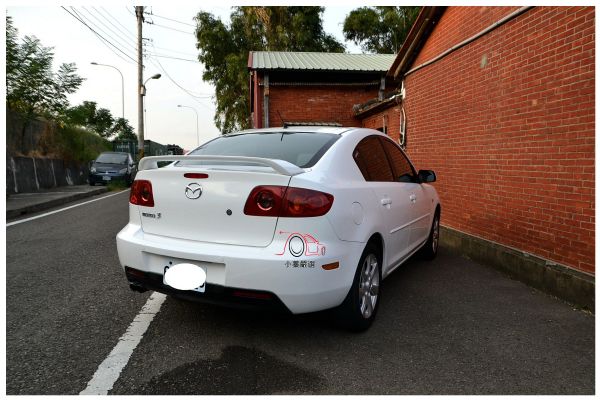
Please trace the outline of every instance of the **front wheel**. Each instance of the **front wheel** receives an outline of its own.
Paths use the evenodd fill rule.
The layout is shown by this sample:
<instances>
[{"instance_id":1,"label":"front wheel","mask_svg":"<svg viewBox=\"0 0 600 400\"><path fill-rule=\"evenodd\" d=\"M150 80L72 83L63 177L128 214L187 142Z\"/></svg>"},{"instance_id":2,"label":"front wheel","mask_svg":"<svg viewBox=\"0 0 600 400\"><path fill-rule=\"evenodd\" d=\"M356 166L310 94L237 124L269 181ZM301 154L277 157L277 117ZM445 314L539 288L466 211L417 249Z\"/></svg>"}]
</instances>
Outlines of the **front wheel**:
<instances>
[{"instance_id":1,"label":"front wheel","mask_svg":"<svg viewBox=\"0 0 600 400\"><path fill-rule=\"evenodd\" d=\"M376 246L369 244L365 249L359 261L353 282L349 292L344 301L339 307L337 311L337 319L341 326L353 331L363 331L369 328L375 318L378 309L380 296L381 270L381 256Z\"/></svg>"},{"instance_id":2,"label":"front wheel","mask_svg":"<svg viewBox=\"0 0 600 400\"><path fill-rule=\"evenodd\" d=\"M436 211L428 239L425 245L424 245L422 253L425 258L431 260L437 256L439 244L440 222L440 215L439 211Z\"/></svg>"}]
</instances>

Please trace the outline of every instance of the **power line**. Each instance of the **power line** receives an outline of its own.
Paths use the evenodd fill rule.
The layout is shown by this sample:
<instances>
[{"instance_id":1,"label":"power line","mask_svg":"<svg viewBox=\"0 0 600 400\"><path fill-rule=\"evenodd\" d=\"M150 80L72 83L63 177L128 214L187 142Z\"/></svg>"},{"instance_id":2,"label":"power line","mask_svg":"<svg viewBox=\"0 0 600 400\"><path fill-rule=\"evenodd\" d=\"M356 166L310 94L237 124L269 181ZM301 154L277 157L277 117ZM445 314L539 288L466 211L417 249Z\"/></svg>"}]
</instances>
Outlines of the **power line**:
<instances>
[{"instance_id":1,"label":"power line","mask_svg":"<svg viewBox=\"0 0 600 400\"><path fill-rule=\"evenodd\" d=\"M167 48L157 46L153 46L157 49L180 54L189 56L194 57L196 56L196 54L174 50Z\"/></svg>"},{"instance_id":2,"label":"power line","mask_svg":"<svg viewBox=\"0 0 600 400\"><path fill-rule=\"evenodd\" d=\"M129 62L109 47L107 46L109 45L113 47L135 63L138 64L135 60L116 46L111 42L98 33L85 22L83 20L79 14L73 9L74 14L69 11L65 7L61 6L62 9L69 14L78 21L84 25L96 35L110 50L118 56L125 61Z\"/></svg>"},{"instance_id":3,"label":"power line","mask_svg":"<svg viewBox=\"0 0 600 400\"><path fill-rule=\"evenodd\" d=\"M155 60L160 64L159 68L161 68L167 77L175 84L183 90L189 95L192 97L201 98L211 97L214 95L207 95L203 93L194 93L194 91L188 90L184 88L172 79L168 73L162 65L158 59ZM155 52L151 53L150 54L155 57L157 56L160 57L162 55L157 55L156 52L157 46L155 46L154 42L151 38L151 45ZM158 67L156 63L155 64L151 58L150 60L154 65ZM166 56L162 56L164 58ZM200 64L202 63L197 62Z\"/></svg>"},{"instance_id":4,"label":"power line","mask_svg":"<svg viewBox=\"0 0 600 400\"><path fill-rule=\"evenodd\" d=\"M151 55L155 57L158 57L172 59L190 62L202 64L199 61L190 59L187 59L176 57L165 55L158 54L152 53L148 53Z\"/></svg>"},{"instance_id":5,"label":"power line","mask_svg":"<svg viewBox=\"0 0 600 400\"><path fill-rule=\"evenodd\" d=\"M75 7L70 6L71 9L80 19L89 24L102 34L109 39L112 39L111 43L116 47L122 52L126 53L130 48L127 44L123 45L122 40L116 39L109 33L108 33L89 18L89 17L85 16L81 10L78 11ZM87 10L84 10L89 14L91 13Z\"/></svg>"},{"instance_id":6,"label":"power line","mask_svg":"<svg viewBox=\"0 0 600 400\"><path fill-rule=\"evenodd\" d=\"M195 25L180 21L170 18L162 16L155 14L151 13L153 14L148 14L154 17L156 17L164 19L178 23L196 28L196 26Z\"/></svg>"},{"instance_id":7,"label":"power line","mask_svg":"<svg viewBox=\"0 0 600 400\"><path fill-rule=\"evenodd\" d=\"M196 96L191 93L186 89L175 81L168 73L162 65L158 59L155 59L156 63L151 59L150 61L162 71L173 84L174 84L187 94L196 102L202 106L210 110L210 111L214 111L210 107L199 101L198 99L203 98L199 96Z\"/></svg>"},{"instance_id":8,"label":"power line","mask_svg":"<svg viewBox=\"0 0 600 400\"><path fill-rule=\"evenodd\" d=\"M145 22L147 23L154 26L160 27L164 29L168 29L182 33L193 35L195 34L192 32L185 31L170 27L164 25L158 24L154 22Z\"/></svg>"},{"instance_id":9,"label":"power line","mask_svg":"<svg viewBox=\"0 0 600 400\"><path fill-rule=\"evenodd\" d=\"M105 30L101 28L95 23L90 20L92 19L87 18L89 23L90 22L106 35L112 39L118 42L122 46L126 48L132 48L135 52L136 47L131 45L131 43L129 43L127 38L123 39L121 35L117 33L109 27L85 7L82 7L82 9L104 27L109 30L112 34L116 34L116 37L112 35Z\"/></svg>"},{"instance_id":10,"label":"power line","mask_svg":"<svg viewBox=\"0 0 600 400\"><path fill-rule=\"evenodd\" d=\"M121 33L124 35L123 37L135 43L135 36L127 30L124 26L120 24L120 22L107 11L101 7L98 10L97 8L92 6L95 12L99 14L102 18L108 22ZM112 19L125 29L125 30L121 29L121 28L113 23L110 19ZM107 16L111 18L109 19L110 18L105 17Z\"/></svg>"}]
</instances>

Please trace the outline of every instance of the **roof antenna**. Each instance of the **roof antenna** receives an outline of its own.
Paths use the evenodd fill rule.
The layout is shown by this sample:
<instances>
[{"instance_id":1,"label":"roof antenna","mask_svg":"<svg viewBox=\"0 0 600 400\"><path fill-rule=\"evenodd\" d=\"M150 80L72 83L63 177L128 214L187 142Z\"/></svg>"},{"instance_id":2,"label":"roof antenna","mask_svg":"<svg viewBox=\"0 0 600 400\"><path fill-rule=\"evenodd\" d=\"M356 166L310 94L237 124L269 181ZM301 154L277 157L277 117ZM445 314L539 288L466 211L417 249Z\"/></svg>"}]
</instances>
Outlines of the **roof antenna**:
<instances>
[{"instance_id":1,"label":"roof antenna","mask_svg":"<svg viewBox=\"0 0 600 400\"><path fill-rule=\"evenodd\" d=\"M278 115L281 121L281 123L284 129L288 127L287 126L282 117L279 110L277 110Z\"/></svg>"}]
</instances>

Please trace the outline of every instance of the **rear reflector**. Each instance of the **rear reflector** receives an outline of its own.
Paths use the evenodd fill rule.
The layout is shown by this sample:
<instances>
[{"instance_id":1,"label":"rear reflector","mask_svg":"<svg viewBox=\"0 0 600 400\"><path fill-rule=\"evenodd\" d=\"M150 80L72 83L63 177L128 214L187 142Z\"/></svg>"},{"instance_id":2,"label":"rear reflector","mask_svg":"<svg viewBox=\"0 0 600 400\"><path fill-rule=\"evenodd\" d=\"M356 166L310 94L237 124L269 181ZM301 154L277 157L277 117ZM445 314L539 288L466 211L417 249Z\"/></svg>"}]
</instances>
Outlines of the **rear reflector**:
<instances>
[{"instance_id":1,"label":"rear reflector","mask_svg":"<svg viewBox=\"0 0 600 400\"><path fill-rule=\"evenodd\" d=\"M154 202L153 198L152 185L150 181L146 180L135 180L131 187L130 198L129 200L131 204L148 207L154 207Z\"/></svg>"},{"instance_id":2,"label":"rear reflector","mask_svg":"<svg viewBox=\"0 0 600 400\"><path fill-rule=\"evenodd\" d=\"M331 263L322 265L322 268L325 270L331 270L339 268L339 262L333 262L335 263Z\"/></svg>"},{"instance_id":3,"label":"rear reflector","mask_svg":"<svg viewBox=\"0 0 600 400\"><path fill-rule=\"evenodd\" d=\"M232 294L237 297L248 298L267 300L269 300L272 298L271 294L267 293L257 292L252 291L235 290Z\"/></svg>"},{"instance_id":4,"label":"rear reflector","mask_svg":"<svg viewBox=\"0 0 600 400\"><path fill-rule=\"evenodd\" d=\"M185 178L198 179L204 179L208 178L208 174L202 173L185 173L184 176Z\"/></svg>"}]
</instances>

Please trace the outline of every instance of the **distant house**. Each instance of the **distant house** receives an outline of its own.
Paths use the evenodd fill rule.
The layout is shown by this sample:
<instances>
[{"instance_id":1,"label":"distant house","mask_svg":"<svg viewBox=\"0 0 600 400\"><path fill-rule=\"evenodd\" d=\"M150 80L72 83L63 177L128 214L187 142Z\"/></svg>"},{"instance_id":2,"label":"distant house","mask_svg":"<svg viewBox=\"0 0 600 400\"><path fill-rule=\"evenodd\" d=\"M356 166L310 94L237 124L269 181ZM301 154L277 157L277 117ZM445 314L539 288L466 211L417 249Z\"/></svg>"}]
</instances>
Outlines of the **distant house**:
<instances>
[{"instance_id":1,"label":"distant house","mask_svg":"<svg viewBox=\"0 0 600 400\"><path fill-rule=\"evenodd\" d=\"M386 73L384 89L373 87L341 96L338 88L322 87L307 93L304 86L312 82L296 69L286 75L295 84L286 86L285 97L272 96L268 107L282 112L284 119L304 117L308 121L338 119L342 124L381 129L402 145L418 168L436 170L438 180L435 184L442 202L442 242L473 258L493 265L526 282L593 309L594 305L595 243L595 7L478 7L423 7L405 42ZM262 74L274 71L254 62L256 82L261 82ZM268 123L281 125L271 112ZM284 114L294 106L290 117Z\"/></svg>"},{"instance_id":2,"label":"distant house","mask_svg":"<svg viewBox=\"0 0 600 400\"><path fill-rule=\"evenodd\" d=\"M328 53L292 52L250 52L248 63L250 79L251 111L254 128L280 126L285 122L310 122L335 123L345 126L360 126L361 120L355 116L353 109L354 104L363 103L372 98L382 97L385 91L391 89L385 85L393 81L385 76L395 59L395 55L376 55Z\"/></svg>"}]
</instances>

